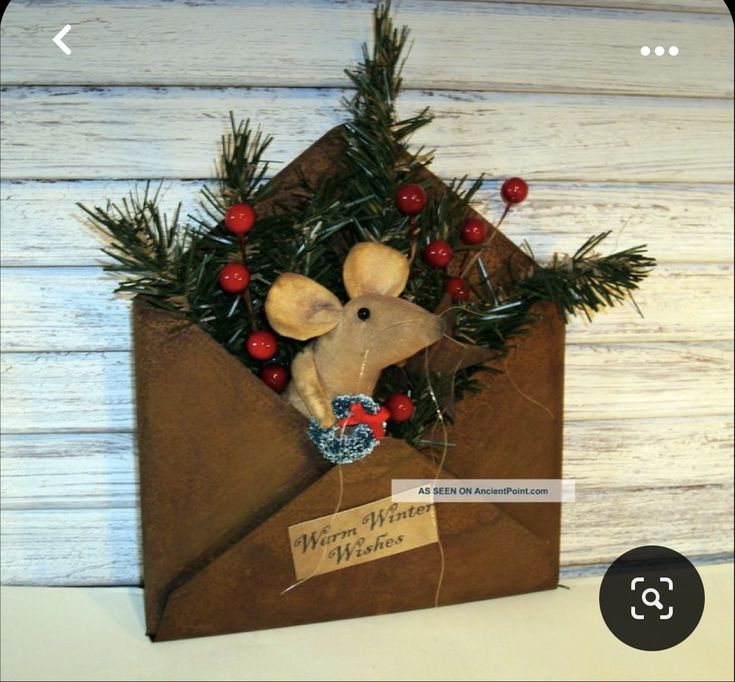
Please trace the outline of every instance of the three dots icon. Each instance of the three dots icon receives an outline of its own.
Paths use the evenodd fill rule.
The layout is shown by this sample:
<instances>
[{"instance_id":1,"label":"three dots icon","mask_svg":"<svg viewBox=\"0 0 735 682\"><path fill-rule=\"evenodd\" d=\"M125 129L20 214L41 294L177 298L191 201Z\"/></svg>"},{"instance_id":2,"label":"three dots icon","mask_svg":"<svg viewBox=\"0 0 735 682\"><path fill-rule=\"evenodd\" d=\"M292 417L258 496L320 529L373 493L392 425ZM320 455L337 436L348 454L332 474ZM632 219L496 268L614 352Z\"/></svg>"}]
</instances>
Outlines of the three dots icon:
<instances>
[{"instance_id":1,"label":"three dots icon","mask_svg":"<svg viewBox=\"0 0 735 682\"><path fill-rule=\"evenodd\" d=\"M657 56L663 56L666 51L664 47L660 45L656 46L653 50L648 46L643 45L640 49L641 55L645 57L650 55L653 52ZM676 46L671 46L668 50L668 54L673 57L677 56L679 53L679 48Z\"/></svg>"}]
</instances>

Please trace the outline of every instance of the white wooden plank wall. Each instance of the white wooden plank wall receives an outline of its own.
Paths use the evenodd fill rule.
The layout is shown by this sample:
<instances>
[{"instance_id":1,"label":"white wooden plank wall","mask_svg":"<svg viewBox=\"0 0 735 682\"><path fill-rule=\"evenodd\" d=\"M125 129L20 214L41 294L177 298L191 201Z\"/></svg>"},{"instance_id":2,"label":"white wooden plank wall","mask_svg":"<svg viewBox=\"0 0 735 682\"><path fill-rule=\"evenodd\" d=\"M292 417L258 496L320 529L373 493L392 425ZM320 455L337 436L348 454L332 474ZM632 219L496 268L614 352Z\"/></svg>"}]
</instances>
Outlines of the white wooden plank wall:
<instances>
[{"instance_id":1,"label":"white wooden plank wall","mask_svg":"<svg viewBox=\"0 0 735 682\"><path fill-rule=\"evenodd\" d=\"M646 242L661 264L638 297L645 319L629 308L604 313L591 326L575 322L570 329L567 361L565 475L577 479L578 501L565 507L561 558L567 574L602 565L628 548L645 543L663 543L705 562L731 556L733 528L733 366L732 21L722 0L541 0L520 2L415 0L400 2L397 16L413 26L415 45L407 68L404 113L430 103L438 118L416 141L437 149L435 168L441 176L488 174L477 204L489 217L499 213L498 183L514 173L531 182L530 199L504 224L511 239L529 239L538 257L574 248L593 232L614 229L610 248ZM129 303L113 296L114 280L101 271L100 238L83 220L74 202L96 203L124 195L139 178L165 178L165 203L194 209L200 181L212 176L212 159L229 110L253 118L277 137L271 153L276 170L342 118L338 103L348 85L341 68L355 60L369 29L370 2L360 1L70 2L13 1L2 20L2 431L2 581L17 584L135 584L140 578ZM641 57L640 45L679 46L679 57ZM65 58L49 39L67 22L72 55Z\"/></svg>"}]
</instances>

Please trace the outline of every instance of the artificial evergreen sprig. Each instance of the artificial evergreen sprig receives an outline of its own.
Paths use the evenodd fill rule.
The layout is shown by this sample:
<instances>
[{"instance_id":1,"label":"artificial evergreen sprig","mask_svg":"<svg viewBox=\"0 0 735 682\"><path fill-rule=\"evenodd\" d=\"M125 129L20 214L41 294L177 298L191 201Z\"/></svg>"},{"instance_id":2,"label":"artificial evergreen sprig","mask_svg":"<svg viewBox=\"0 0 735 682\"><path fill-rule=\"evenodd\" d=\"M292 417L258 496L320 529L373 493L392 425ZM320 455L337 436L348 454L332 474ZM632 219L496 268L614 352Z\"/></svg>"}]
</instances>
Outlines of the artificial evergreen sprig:
<instances>
[{"instance_id":1,"label":"artificial evergreen sprig","mask_svg":"<svg viewBox=\"0 0 735 682\"><path fill-rule=\"evenodd\" d=\"M458 339L496 350L502 355L507 352L510 339L526 332L528 326L540 318L531 312L532 305L540 301L550 301L560 306L566 316L582 314L589 320L599 309L629 300L637 308L632 294L655 266L656 260L645 254L646 245L642 245L605 256L594 251L609 235L609 231L591 237L572 255L554 254L547 265L535 265L522 277L517 277L500 291L501 301L489 302L480 300L459 305L455 317L454 333Z\"/></svg>"},{"instance_id":2,"label":"artificial evergreen sprig","mask_svg":"<svg viewBox=\"0 0 735 682\"><path fill-rule=\"evenodd\" d=\"M555 254L548 266L535 268L531 274L517 283L517 293L519 297L531 300L549 300L558 304L564 311L566 316L582 314L590 321L593 313L604 307L612 306L628 300L637 308L632 294L655 266L656 261L645 253L645 244L604 256L594 251L611 233L607 231L591 237L572 255Z\"/></svg>"},{"instance_id":3,"label":"artificial evergreen sprig","mask_svg":"<svg viewBox=\"0 0 735 682\"><path fill-rule=\"evenodd\" d=\"M269 163L263 156L273 140L272 136L266 135L260 129L252 130L249 120L236 122L233 112L230 112L230 124L231 132L222 136L221 145L222 149L220 157L216 163L218 185L217 192L205 186L202 190L204 199L203 206L206 214L216 222L221 221L228 206L240 203L253 203L264 200L269 185L263 183L269 168Z\"/></svg>"},{"instance_id":4,"label":"artificial evergreen sprig","mask_svg":"<svg viewBox=\"0 0 735 682\"><path fill-rule=\"evenodd\" d=\"M108 202L106 207L89 208L80 203L76 204L88 215L94 225L110 237L111 243L102 251L116 262L104 266L105 271L126 275L116 291L145 296L150 304L192 321L199 321L190 303L201 294L205 283L205 273L211 260L210 254L200 251L201 238L190 225L180 220L180 203L170 218L163 214L159 206L160 185L152 191L149 181L141 192L136 189L118 203Z\"/></svg>"},{"instance_id":5,"label":"artificial evergreen sprig","mask_svg":"<svg viewBox=\"0 0 735 682\"><path fill-rule=\"evenodd\" d=\"M472 302L459 305L455 313L454 334L457 339L496 351L496 357L501 357L508 352L511 339L525 333L529 325L541 319L536 315L530 313L530 309L535 301L520 298L497 304L487 304Z\"/></svg>"},{"instance_id":6,"label":"artificial evergreen sprig","mask_svg":"<svg viewBox=\"0 0 735 682\"><path fill-rule=\"evenodd\" d=\"M402 72L409 31L407 27L396 28L390 14L390 2L378 6L373 12L373 49L364 44L362 63L345 72L355 88L354 96L343 99L343 105L350 117L345 125L346 159L345 196L367 198L361 210L354 220L356 234L359 239L379 241L392 245L392 241L406 233L410 219L396 209L393 198L400 184L413 180L421 169L431 162L431 153L421 149L415 152L409 151L408 142L414 132L429 123L433 119L427 108L411 117L399 119L394 105L402 86Z\"/></svg>"}]
</instances>

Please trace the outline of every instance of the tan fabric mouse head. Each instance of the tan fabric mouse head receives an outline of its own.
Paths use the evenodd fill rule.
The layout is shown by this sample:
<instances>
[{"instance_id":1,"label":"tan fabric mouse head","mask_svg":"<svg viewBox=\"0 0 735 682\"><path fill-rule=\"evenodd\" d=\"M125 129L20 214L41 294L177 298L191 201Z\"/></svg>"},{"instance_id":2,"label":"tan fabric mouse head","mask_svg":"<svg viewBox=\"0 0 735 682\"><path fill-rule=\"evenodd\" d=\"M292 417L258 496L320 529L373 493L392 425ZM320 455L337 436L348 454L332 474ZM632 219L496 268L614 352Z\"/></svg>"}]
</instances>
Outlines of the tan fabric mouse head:
<instances>
[{"instance_id":1,"label":"tan fabric mouse head","mask_svg":"<svg viewBox=\"0 0 735 682\"><path fill-rule=\"evenodd\" d=\"M266 314L273 329L281 335L301 340L316 338L292 362L292 381L286 394L288 401L307 416L316 418L323 427L331 426L335 420L331 406L332 399L339 395L372 394L382 370L409 357L438 340L442 336L443 324L439 317L412 303L398 298L407 283L410 264L400 252L379 243L364 242L356 244L350 251L343 266L343 280L350 299L344 306L335 295L315 281L296 273L284 273L275 281L268 294L265 304Z\"/></svg>"}]
</instances>

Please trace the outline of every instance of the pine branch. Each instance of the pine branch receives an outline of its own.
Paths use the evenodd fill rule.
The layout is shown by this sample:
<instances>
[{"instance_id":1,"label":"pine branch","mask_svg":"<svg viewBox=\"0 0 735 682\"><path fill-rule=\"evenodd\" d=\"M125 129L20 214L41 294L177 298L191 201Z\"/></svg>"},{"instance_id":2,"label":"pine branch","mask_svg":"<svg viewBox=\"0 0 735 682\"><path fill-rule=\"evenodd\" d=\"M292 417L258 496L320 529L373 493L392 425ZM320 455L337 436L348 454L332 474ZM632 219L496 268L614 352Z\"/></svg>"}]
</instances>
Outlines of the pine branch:
<instances>
[{"instance_id":1,"label":"pine branch","mask_svg":"<svg viewBox=\"0 0 735 682\"><path fill-rule=\"evenodd\" d=\"M600 308L621 303L628 298L635 304L631 294L647 276L655 265L655 260L645 254L645 244L603 257L594 251L611 232L606 232L592 237L572 256L554 255L548 265L535 267L527 276L514 282L501 293L501 302L489 304L484 302L462 304L456 313L455 336L462 340L496 350L501 356L507 352L509 342L513 337L527 333L529 326L541 318L530 311L535 302L550 301L560 305L566 316L582 313L589 319Z\"/></svg>"},{"instance_id":2,"label":"pine branch","mask_svg":"<svg viewBox=\"0 0 735 682\"><path fill-rule=\"evenodd\" d=\"M411 154L408 149L408 140L414 132L432 120L427 108L414 116L400 120L395 109L395 102L402 85L402 71L409 32L408 27L396 28L390 15L390 2L377 6L373 14L373 29L374 37L372 50L363 45L363 62L346 73L356 90L353 97L342 101L351 118L345 126L346 156L348 170L345 182L345 197L366 199L362 209L354 222L357 235L360 240L386 241L397 232L405 231L407 219L396 210L393 198L400 184L413 180L421 168L430 163L431 155L421 150Z\"/></svg>"},{"instance_id":3,"label":"pine branch","mask_svg":"<svg viewBox=\"0 0 735 682\"><path fill-rule=\"evenodd\" d=\"M517 283L518 296L531 300L550 300L561 306L566 316L583 314L590 321L593 313L604 307L617 305L628 299L635 303L632 294L656 265L656 260L646 255L646 246L642 245L605 256L599 254L594 251L610 233L609 231L591 237L573 256L555 254L549 265L535 269L531 275Z\"/></svg>"},{"instance_id":4,"label":"pine branch","mask_svg":"<svg viewBox=\"0 0 735 682\"><path fill-rule=\"evenodd\" d=\"M210 260L209 255L199 253L200 238L191 227L180 222L180 204L170 218L163 214L158 205L160 186L152 193L148 182L142 192L133 191L119 203L109 202L106 208L96 207L90 208L80 203L76 204L89 216L95 226L111 239L110 245L102 250L116 262L105 266L106 271L120 273L127 276L118 287L117 291L146 296L150 304L194 321L196 317L190 303L201 291L205 272Z\"/></svg>"},{"instance_id":5,"label":"pine branch","mask_svg":"<svg viewBox=\"0 0 735 682\"><path fill-rule=\"evenodd\" d=\"M520 298L497 304L488 304L468 302L459 306L455 315L454 335L457 339L496 351L498 359L506 354L510 348L510 341L515 337L527 334L530 325L539 320L539 316L530 312L533 301Z\"/></svg>"},{"instance_id":6,"label":"pine branch","mask_svg":"<svg viewBox=\"0 0 735 682\"><path fill-rule=\"evenodd\" d=\"M229 112L231 132L223 136L221 142L222 153L216 164L219 181L217 191L205 187L201 190L204 197L203 207L207 215L216 222L221 221L227 208L233 204L244 203L254 203L265 198L264 192L267 186L262 184L270 165L263 157L274 138L264 134L261 129L252 130L249 119L236 124L233 112Z\"/></svg>"}]
</instances>

